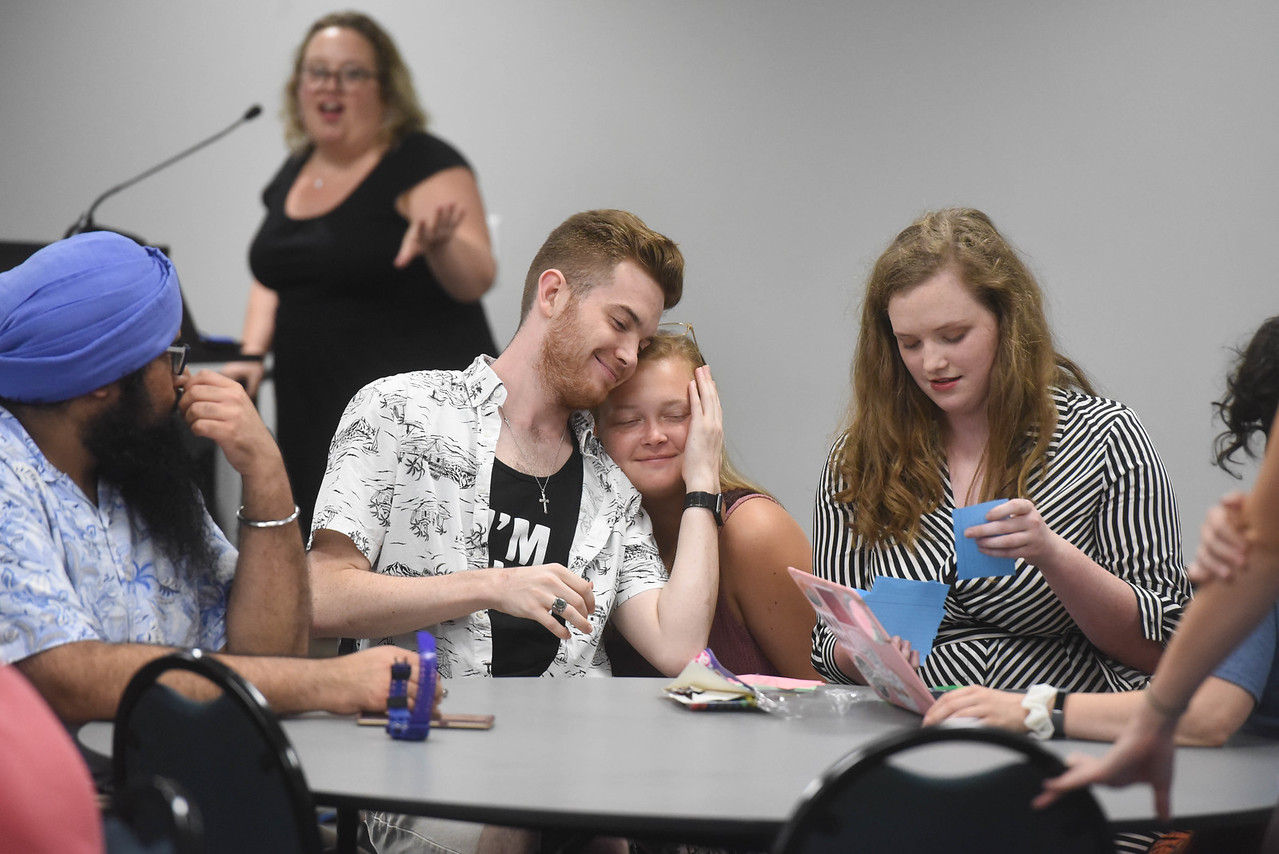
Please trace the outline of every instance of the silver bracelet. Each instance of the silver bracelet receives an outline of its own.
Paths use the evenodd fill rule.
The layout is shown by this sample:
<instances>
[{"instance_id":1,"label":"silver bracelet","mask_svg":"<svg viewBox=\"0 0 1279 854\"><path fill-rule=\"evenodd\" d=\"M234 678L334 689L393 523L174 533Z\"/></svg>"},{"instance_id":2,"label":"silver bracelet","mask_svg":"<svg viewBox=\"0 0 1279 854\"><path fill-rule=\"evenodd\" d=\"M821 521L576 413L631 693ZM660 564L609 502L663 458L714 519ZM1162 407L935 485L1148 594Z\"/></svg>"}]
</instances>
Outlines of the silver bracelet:
<instances>
[{"instance_id":1,"label":"silver bracelet","mask_svg":"<svg viewBox=\"0 0 1279 854\"><path fill-rule=\"evenodd\" d=\"M244 516L244 507L242 504L236 514L239 523L247 527L264 529L271 528L282 527L294 522L298 517L300 513L300 509L295 503L292 513L288 516L284 518L275 520L261 521L252 520Z\"/></svg>"}]
</instances>

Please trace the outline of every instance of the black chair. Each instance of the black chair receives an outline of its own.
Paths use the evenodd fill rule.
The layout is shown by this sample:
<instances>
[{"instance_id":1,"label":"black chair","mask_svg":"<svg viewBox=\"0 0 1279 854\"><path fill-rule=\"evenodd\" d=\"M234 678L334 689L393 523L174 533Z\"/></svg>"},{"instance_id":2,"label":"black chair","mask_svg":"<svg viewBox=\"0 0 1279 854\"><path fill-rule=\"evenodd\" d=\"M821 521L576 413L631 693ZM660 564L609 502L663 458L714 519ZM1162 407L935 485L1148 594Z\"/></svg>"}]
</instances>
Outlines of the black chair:
<instances>
[{"instance_id":1,"label":"black chair","mask_svg":"<svg viewBox=\"0 0 1279 854\"><path fill-rule=\"evenodd\" d=\"M292 854L315 854L321 850L313 801L294 751L258 689L222 663L195 651L174 653L146 664L130 681L121 700L114 725L113 758L116 789L126 790L133 781L160 776L176 781L197 807L202 819L205 850L211 854ZM176 671L196 683L202 700L193 700L157 681L162 675Z\"/></svg>"},{"instance_id":2,"label":"black chair","mask_svg":"<svg viewBox=\"0 0 1279 854\"><path fill-rule=\"evenodd\" d=\"M1260 834L1261 838L1257 850L1262 854L1279 854L1279 806L1275 808Z\"/></svg>"},{"instance_id":3,"label":"black chair","mask_svg":"<svg viewBox=\"0 0 1279 854\"><path fill-rule=\"evenodd\" d=\"M1046 810L1031 810L1030 803L1045 779L1066 770L1060 759L1026 737L998 730L984 728L928 727L889 736L843 758L809 786L795 812L777 839L775 854L829 854L851 852L972 852L978 854L1009 852L1111 854L1114 849L1106 819L1091 794L1082 790L1068 794ZM963 745L963 754L954 752L957 745Z\"/></svg>"},{"instance_id":4,"label":"black chair","mask_svg":"<svg viewBox=\"0 0 1279 854\"><path fill-rule=\"evenodd\" d=\"M123 790L112 794L103 814L103 829L106 854L204 854L200 814L180 786L167 778L154 777L146 780L134 780Z\"/></svg>"}]
</instances>

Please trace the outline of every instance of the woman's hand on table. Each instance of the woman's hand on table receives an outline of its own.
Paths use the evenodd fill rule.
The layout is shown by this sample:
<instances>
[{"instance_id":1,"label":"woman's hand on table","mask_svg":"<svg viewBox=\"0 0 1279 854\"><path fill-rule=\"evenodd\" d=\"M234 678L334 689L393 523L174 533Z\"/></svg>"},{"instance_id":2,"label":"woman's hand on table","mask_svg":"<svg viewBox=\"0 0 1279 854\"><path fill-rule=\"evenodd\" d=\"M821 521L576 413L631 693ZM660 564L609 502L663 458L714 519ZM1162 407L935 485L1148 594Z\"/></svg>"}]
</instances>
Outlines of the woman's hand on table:
<instances>
[{"instance_id":1,"label":"woman's hand on table","mask_svg":"<svg viewBox=\"0 0 1279 854\"><path fill-rule=\"evenodd\" d=\"M966 718L975 719L985 725L1016 732L1026 732L1025 721L1027 710L1021 706L1022 695L979 686L967 686L943 692L925 714L923 721L924 726L936 725L950 718Z\"/></svg>"}]
</instances>

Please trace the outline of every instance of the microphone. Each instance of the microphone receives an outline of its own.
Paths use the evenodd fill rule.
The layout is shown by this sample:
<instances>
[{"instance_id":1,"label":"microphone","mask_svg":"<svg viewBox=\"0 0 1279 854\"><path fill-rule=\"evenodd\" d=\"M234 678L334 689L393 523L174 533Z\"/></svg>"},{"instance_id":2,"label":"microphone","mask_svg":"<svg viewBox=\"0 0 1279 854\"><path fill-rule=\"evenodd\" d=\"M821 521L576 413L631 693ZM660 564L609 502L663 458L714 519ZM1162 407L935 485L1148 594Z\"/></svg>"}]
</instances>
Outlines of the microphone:
<instances>
[{"instance_id":1,"label":"microphone","mask_svg":"<svg viewBox=\"0 0 1279 854\"><path fill-rule=\"evenodd\" d=\"M67 231L64 237L68 237L85 232L97 230L93 220L93 213L104 200L220 139L234 130L242 124L256 118L262 110L260 105L254 104L245 113L226 128L138 175L103 192Z\"/></svg>"}]
</instances>

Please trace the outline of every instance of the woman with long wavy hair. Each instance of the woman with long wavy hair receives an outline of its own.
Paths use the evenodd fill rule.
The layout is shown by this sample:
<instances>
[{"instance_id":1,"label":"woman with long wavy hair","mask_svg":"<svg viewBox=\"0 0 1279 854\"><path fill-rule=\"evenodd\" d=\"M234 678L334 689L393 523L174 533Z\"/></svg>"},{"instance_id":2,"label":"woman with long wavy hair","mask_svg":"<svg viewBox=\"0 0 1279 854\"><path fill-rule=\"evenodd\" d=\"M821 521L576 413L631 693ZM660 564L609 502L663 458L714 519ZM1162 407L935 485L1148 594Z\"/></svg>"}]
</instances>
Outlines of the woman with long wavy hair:
<instances>
[{"instance_id":1,"label":"woman with long wavy hair","mask_svg":"<svg viewBox=\"0 0 1279 854\"><path fill-rule=\"evenodd\" d=\"M1133 689L1153 670L1189 596L1173 489L1157 453L1135 414L1121 404L1098 397L1081 369L1055 350L1036 279L985 214L969 208L928 213L898 235L876 263L868 281L853 369L853 401L821 478L814 527L814 573L865 590L884 577L948 583L944 617L920 672L930 686L977 684L1023 691L1040 682L1067 691ZM957 534L974 540L982 554L1015 559L1013 574L959 579L952 511L984 502L996 502L980 520ZM813 664L831 681L860 681L856 666L821 624L814 632Z\"/></svg>"}]
</instances>

